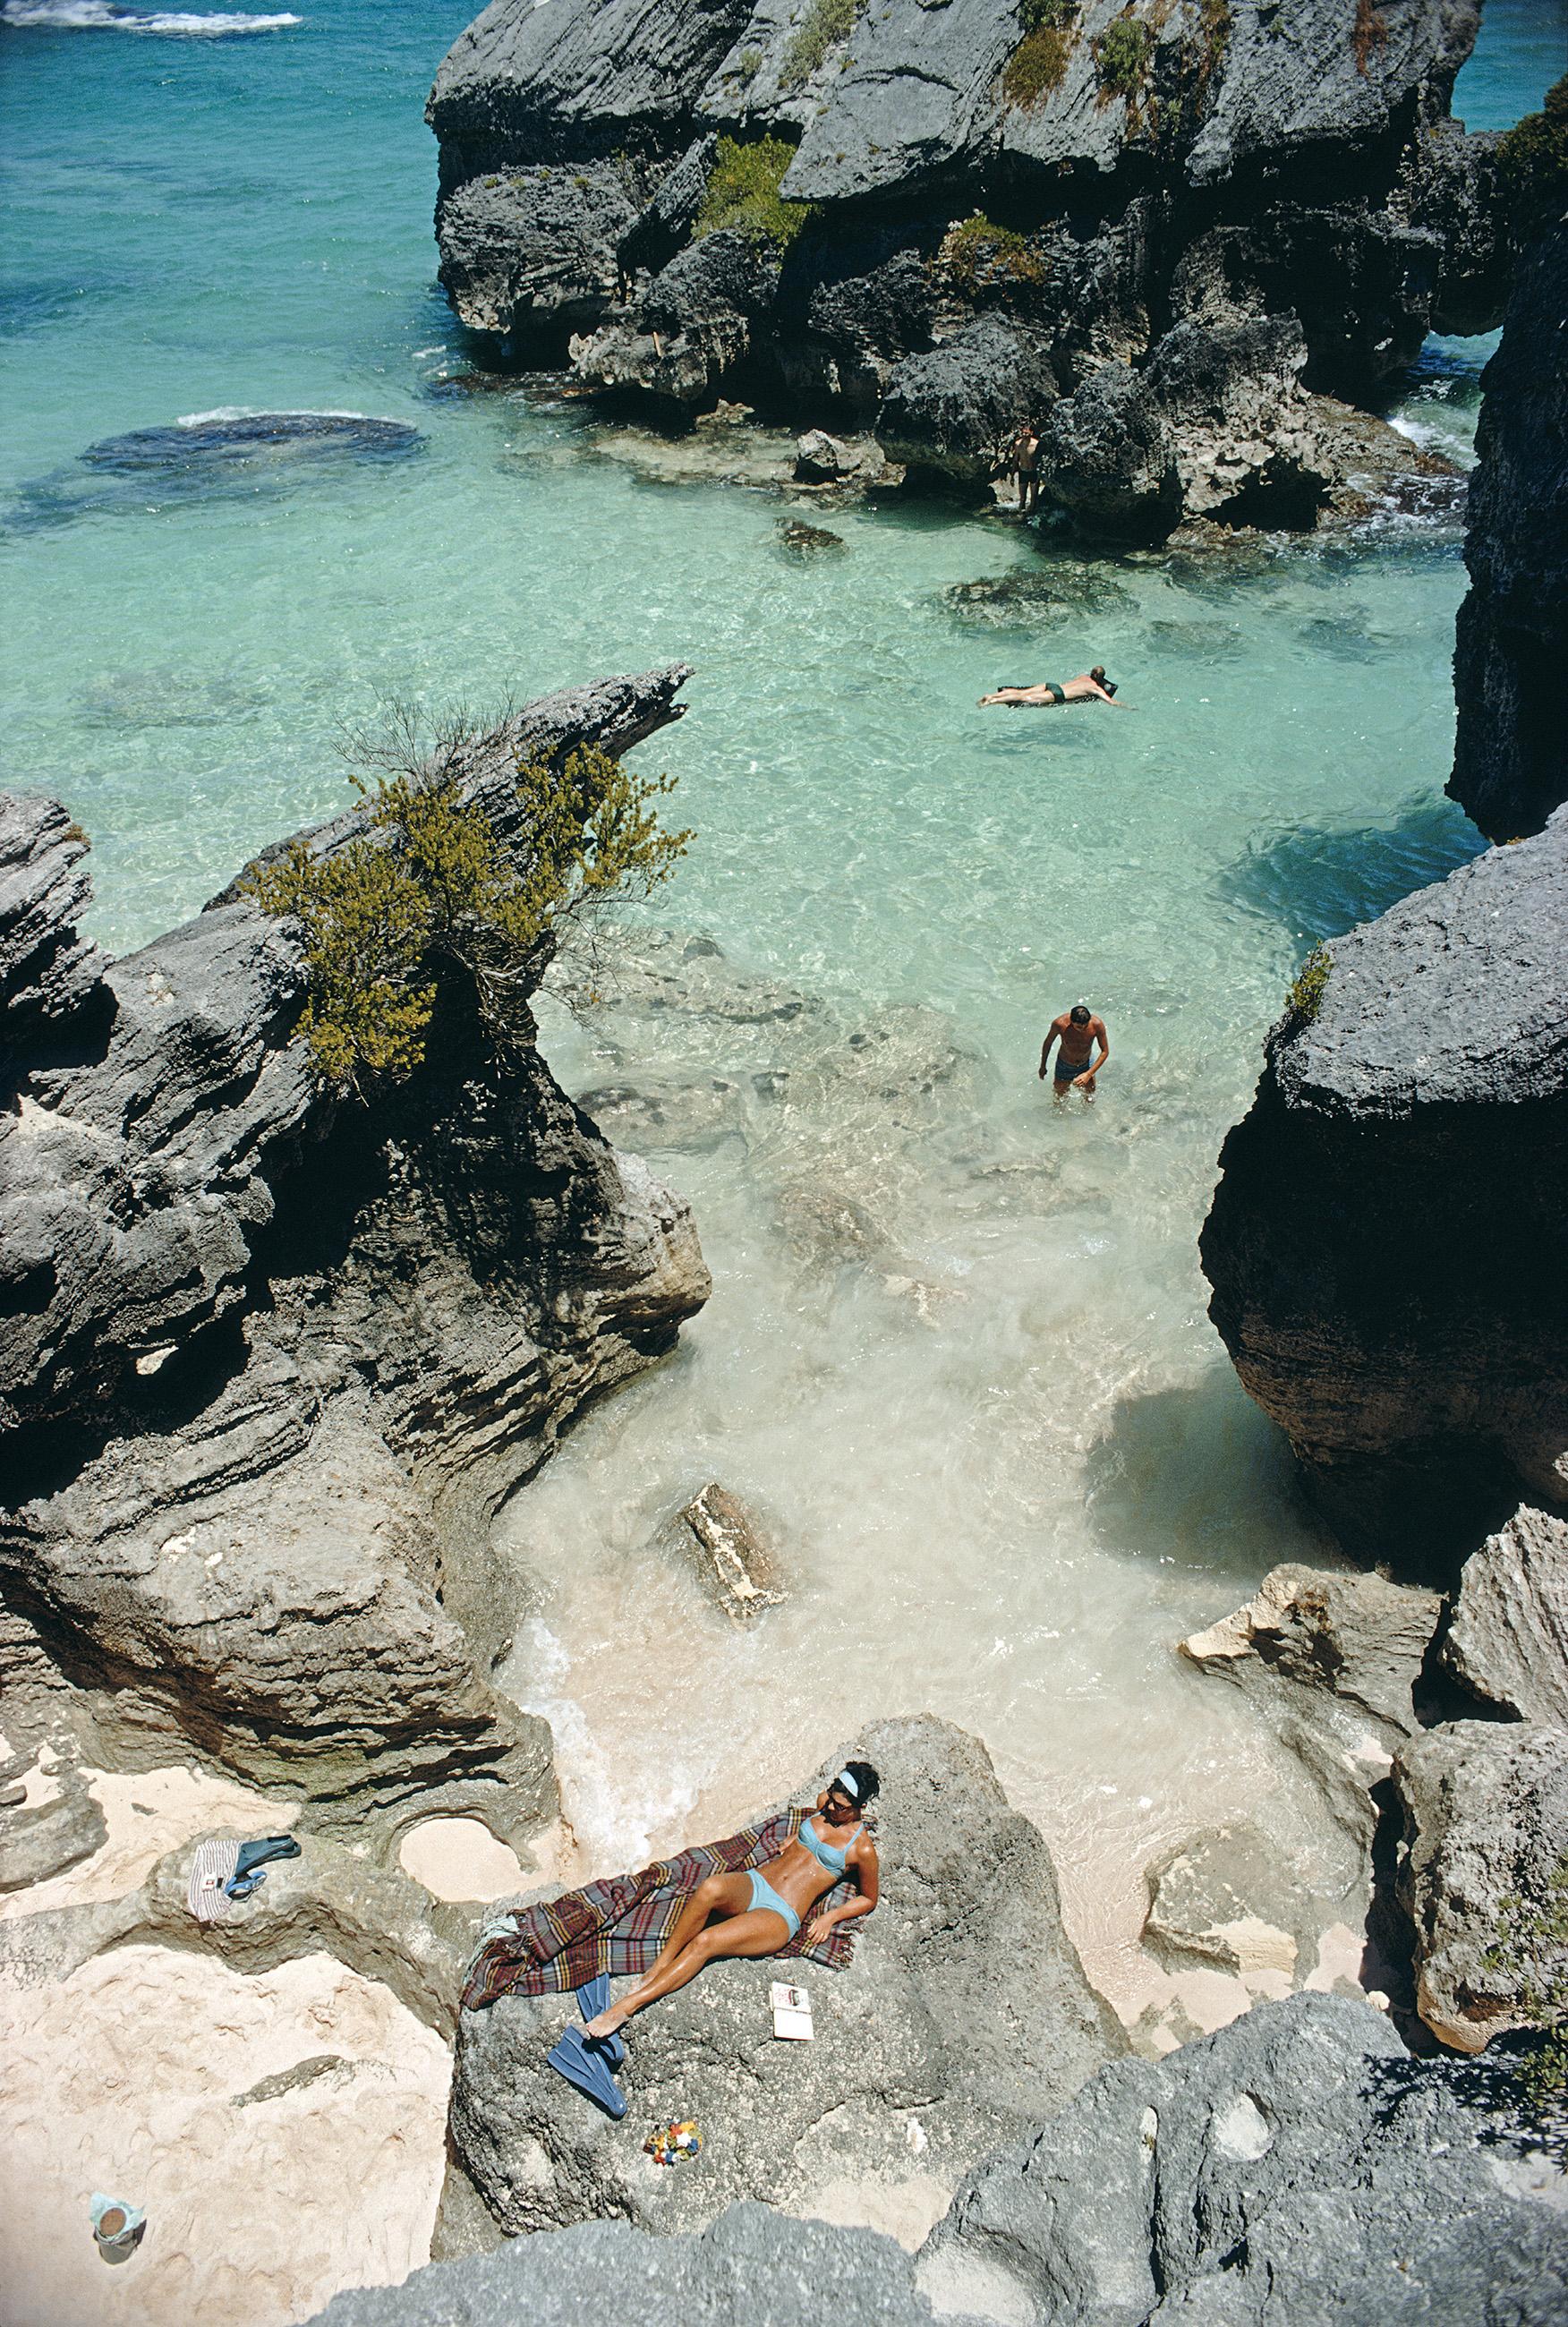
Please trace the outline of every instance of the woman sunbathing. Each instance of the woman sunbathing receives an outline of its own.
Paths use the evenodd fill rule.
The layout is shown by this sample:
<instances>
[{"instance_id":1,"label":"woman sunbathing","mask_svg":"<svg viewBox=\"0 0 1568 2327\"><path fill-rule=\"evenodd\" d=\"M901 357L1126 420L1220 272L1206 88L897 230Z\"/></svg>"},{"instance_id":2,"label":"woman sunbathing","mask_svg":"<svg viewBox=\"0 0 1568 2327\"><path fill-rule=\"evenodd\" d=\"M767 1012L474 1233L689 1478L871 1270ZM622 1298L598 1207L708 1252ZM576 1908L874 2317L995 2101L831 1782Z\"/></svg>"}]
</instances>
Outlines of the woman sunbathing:
<instances>
[{"instance_id":1,"label":"woman sunbathing","mask_svg":"<svg viewBox=\"0 0 1568 2327\"><path fill-rule=\"evenodd\" d=\"M652 1967L621 1999L587 2022L583 2034L591 2042L610 2039L635 2013L689 1983L709 1962L723 1957L759 1958L773 1954L795 1937L808 1916L807 1939L818 1945L835 1924L872 1912L879 1900L878 1855L864 1829L863 1812L880 1789L876 1771L864 1762L850 1762L817 1799L815 1817L807 1815L795 1839L761 1870L708 1876L690 1893ZM848 1874L853 1874L861 1895L813 1917L812 1908Z\"/></svg>"},{"instance_id":2,"label":"woman sunbathing","mask_svg":"<svg viewBox=\"0 0 1568 2327\"><path fill-rule=\"evenodd\" d=\"M1025 686L1001 685L994 692L977 699L979 708L1001 704L1012 707L1050 707L1084 700L1112 703L1116 692L1116 684L1106 679L1105 666L1095 666L1089 672L1077 676L1065 683L1044 682ZM1113 705L1119 708L1132 707L1125 705Z\"/></svg>"}]
</instances>

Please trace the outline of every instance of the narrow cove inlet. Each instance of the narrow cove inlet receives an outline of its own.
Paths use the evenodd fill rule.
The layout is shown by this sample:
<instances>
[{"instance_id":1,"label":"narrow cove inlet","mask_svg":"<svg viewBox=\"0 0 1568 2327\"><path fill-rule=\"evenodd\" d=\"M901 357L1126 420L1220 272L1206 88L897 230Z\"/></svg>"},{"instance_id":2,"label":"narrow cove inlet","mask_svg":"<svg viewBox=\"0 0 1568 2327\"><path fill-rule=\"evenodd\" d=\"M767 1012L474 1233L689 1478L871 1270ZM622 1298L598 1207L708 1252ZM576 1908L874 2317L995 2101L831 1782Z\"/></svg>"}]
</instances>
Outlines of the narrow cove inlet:
<instances>
[{"instance_id":1,"label":"narrow cove inlet","mask_svg":"<svg viewBox=\"0 0 1568 2327\"><path fill-rule=\"evenodd\" d=\"M81 1306L37 1357L37 1382L79 1367L82 1393L16 1392L27 1462L6 1558L57 1557L69 1486L104 1574L144 1577L186 1544L195 1584L159 1585L201 1685L165 1751L125 1711L176 1690L140 1617L98 1639L63 1553L34 1604L93 1641L70 1687L103 1694L82 1746L108 1839L18 1883L5 1881L23 2093L7 2185L48 2229L17 2327L109 2319L180 2327L211 2305L256 2300L266 2327L436 2259L605 2214L663 2231L706 2226L670 2192L730 2171L718 2128L677 2167L583 2168L592 2204L553 2152L514 2218L474 2155L481 2100L512 2076L495 2014L465 2035L456 1998L485 1912L541 1882L584 1884L752 1825L878 1725L954 1831L1054 1917L1139 2075L1255 2005L1307 1991L1405 2008L1387 1929L1367 1927L1374 1815L1339 1797L1391 1768L1394 1734L1358 1701L1331 1752L1226 1683L1214 1643L1182 1651L1296 1563L1336 1578L1358 1569L1210 1320L1200 1237L1228 1134L1314 950L1483 857L1488 843L1444 783L1454 762L1454 621L1468 586L1459 481L1374 497L1357 519L1320 531L1096 540L935 491L814 491L795 477L795 421L722 400L691 427L463 328L434 277L434 146L420 117L471 0L302 0L298 14L158 16L147 9L0 8L7 257L0 306L3 791L53 799L91 844L80 930L118 967L120 1019L182 1138L154 1020L165 993L201 997L180 1040L246 1134L168 1185L208 1223L230 1205L266 1298L229 1310L241 1273L193 1238L188 1282L217 1285L188 1371L181 1328L136 1358L126 1422L72 1337ZM568 948L533 996L535 1108L443 1124L452 1180L425 1135L395 1124L362 1282L340 1169L358 1168L352 1107L324 1111L280 1063L281 953L179 983L174 938L283 837L351 807L350 780L400 721L625 748L692 833L675 876ZM317 1950L260 1942L187 1962L181 1892L161 1855L217 1832L267 1836L298 1812L310 1726L341 1682L324 1648L307 1714L257 1679L200 1593L234 1577L200 1533L111 1541L121 1433L168 1432L203 1493L231 1475L210 1452L234 1430L238 1479L276 1385L353 1416L393 1484L366 1468L390 1541L431 1607L408 1623L425 1725L406 1786L371 1675L322 1767L373 1773L306 1787L298 1870L266 1882ZM781 2150L769 2202L886 2230L912 2250L967 2172L969 2120L880 2056L813 2149ZM267 2277L253 2236L226 2278L169 2159L206 2145L222 2210L244 2202L233 2129L183 2105L208 2030L270 2108L304 2061L293 2162L288 2125L257 2107L262 2175L302 2207L299 2255ZM1497 336L1432 336L1379 406L1405 442L1467 472ZM1452 111L1473 130L1505 129L1563 70L1552 0L1490 0ZM516 1256L565 1171L621 1170L583 1280L548 1272L508 1341L498 1319ZM743 1506L779 1595L751 1622L732 1621L704 1588L677 1516L711 1481ZM110 2047L123 2013L190 2016L188 2061L172 2036L145 2050L157 2107L139 2116L133 2078L51 2125L77 2012ZM413 1278L397 1239L421 1201L456 1240L507 1215L493 1277L465 1249L387 1356L352 1337ZM79 2179L180 2212L180 2251L117 2277L78 2245ZM345 2173L386 2162L392 2227L313 2214L308 2184L331 2187L332 2079L381 2079ZM1051 1021L1080 1000L1106 1022L1111 1057L1091 1099L1041 1079ZM919 2280L937 2313L1059 2322L967 2261ZM944 1945L955 1911L891 1850L879 1919ZM395 1974L331 1935L406 1915L415 1888L436 1932ZM1105 667L1116 703L981 708L978 698ZM450 1378L441 1341L471 1302L481 1356ZM60 1090L100 1072L89 1039L38 1069ZM362 1473L322 1430L323 1475L347 1510ZM319 1526L279 1490L280 1528L310 1569ZM77 1761L38 1762L25 1809L70 1792ZM328 1158L316 1207L260 1182ZM658 2055L660 2117L685 2110L678 2056Z\"/></svg>"}]
</instances>

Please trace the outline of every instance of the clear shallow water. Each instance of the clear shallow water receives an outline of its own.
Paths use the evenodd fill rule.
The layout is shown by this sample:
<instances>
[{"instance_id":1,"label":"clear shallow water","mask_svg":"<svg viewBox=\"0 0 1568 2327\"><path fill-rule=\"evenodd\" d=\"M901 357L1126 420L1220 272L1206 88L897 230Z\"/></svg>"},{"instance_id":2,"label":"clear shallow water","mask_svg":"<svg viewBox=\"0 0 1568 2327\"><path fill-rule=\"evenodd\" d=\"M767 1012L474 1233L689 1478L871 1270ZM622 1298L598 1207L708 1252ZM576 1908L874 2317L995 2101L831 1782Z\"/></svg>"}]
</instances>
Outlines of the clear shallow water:
<instances>
[{"instance_id":1,"label":"clear shallow water","mask_svg":"<svg viewBox=\"0 0 1568 2327\"><path fill-rule=\"evenodd\" d=\"M965 1063L944 1103L875 1095L818 1073L783 1136L647 1149L696 1204L717 1290L677 1360L589 1418L508 1520L537 1603L510 1677L557 1722L570 1814L601 1863L736 1814L872 1713L932 1708L975 1727L1058 1846L1075 1926L1124 1996L1146 1857L1288 1777L1237 1707L1176 1664L1172 1639L1235 1603L1276 1558L1318 1553L1277 1440L1238 1393L1207 1321L1194 1248L1223 1132L1248 1100L1262 1033L1306 947L1461 861L1475 836L1441 795L1451 752L1451 628L1463 575L1453 548L1406 537L1373 553L1298 554L1237 582L1107 566L1123 596L1097 616L1006 631L960 620L942 593L1037 559L1013 527L929 511L833 516L844 554L797 564L779 548L777 500L737 489L649 482L578 409L453 389L465 350L432 281L434 150L418 116L431 72L469 6L325 0L275 31L137 33L70 9L0 29L6 126L0 564L6 629L3 780L57 790L95 836L98 937L120 949L194 909L259 842L341 803L336 732L389 694L480 701L680 658L696 665L688 719L643 754L677 772L699 838L669 909L751 972L834 1000L846 1024L934 1011ZM297 454L274 472L126 472L79 459L102 439L205 413L275 409L360 413L412 425L423 442L397 457ZM795 1596L754 1637L734 1638L649 1538L660 1517L710 1474L754 1497L777 1528ZM680 1036L551 1023L549 1051L574 1085L773 1064L764 1038L695 1021ZM1493 4L1494 52L1466 70L1459 109L1495 124L1539 101L1561 10ZM1116 1052L1096 1110L1055 1117L1032 1072L1049 1015L1083 993L1108 1017ZM780 1206L803 1182L842 1189L874 1218L901 1268L802 1265L787 1248ZM1434 343L1397 408L1411 429L1464 444L1485 346ZM998 678L1067 675L1102 658L1133 710L1043 716L974 708Z\"/></svg>"}]
</instances>

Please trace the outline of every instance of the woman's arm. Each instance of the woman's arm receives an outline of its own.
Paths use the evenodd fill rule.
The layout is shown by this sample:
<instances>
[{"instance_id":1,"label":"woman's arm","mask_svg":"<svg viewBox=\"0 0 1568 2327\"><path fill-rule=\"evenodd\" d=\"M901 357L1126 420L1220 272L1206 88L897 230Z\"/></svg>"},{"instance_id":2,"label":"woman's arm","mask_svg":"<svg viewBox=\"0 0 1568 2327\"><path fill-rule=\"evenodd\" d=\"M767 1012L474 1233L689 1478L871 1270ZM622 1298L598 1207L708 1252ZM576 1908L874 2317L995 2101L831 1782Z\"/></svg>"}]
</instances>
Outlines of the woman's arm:
<instances>
[{"instance_id":1,"label":"woman's arm","mask_svg":"<svg viewBox=\"0 0 1568 2327\"><path fill-rule=\"evenodd\" d=\"M880 1871L875 1848L867 1842L861 1843L850 1855L861 1895L817 1915L807 1929L807 1942L818 1945L836 1925L871 1913L878 1904L880 1894Z\"/></svg>"}]
</instances>

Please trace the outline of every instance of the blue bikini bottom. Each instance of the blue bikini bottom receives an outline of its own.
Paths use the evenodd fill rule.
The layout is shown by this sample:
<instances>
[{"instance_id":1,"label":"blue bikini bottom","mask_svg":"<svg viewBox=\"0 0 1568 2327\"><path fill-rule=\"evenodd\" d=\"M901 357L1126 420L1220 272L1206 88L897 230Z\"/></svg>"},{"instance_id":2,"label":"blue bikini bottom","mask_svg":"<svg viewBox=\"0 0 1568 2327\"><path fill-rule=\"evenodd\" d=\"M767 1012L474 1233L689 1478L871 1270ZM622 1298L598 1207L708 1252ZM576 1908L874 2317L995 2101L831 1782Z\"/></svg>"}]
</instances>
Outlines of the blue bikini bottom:
<instances>
[{"instance_id":1,"label":"blue bikini bottom","mask_svg":"<svg viewBox=\"0 0 1568 2327\"><path fill-rule=\"evenodd\" d=\"M789 1939L793 1939L800 1929L800 1918L756 1871L750 1873L751 1892L751 1911L761 1910L778 1914L786 1920Z\"/></svg>"}]
</instances>

